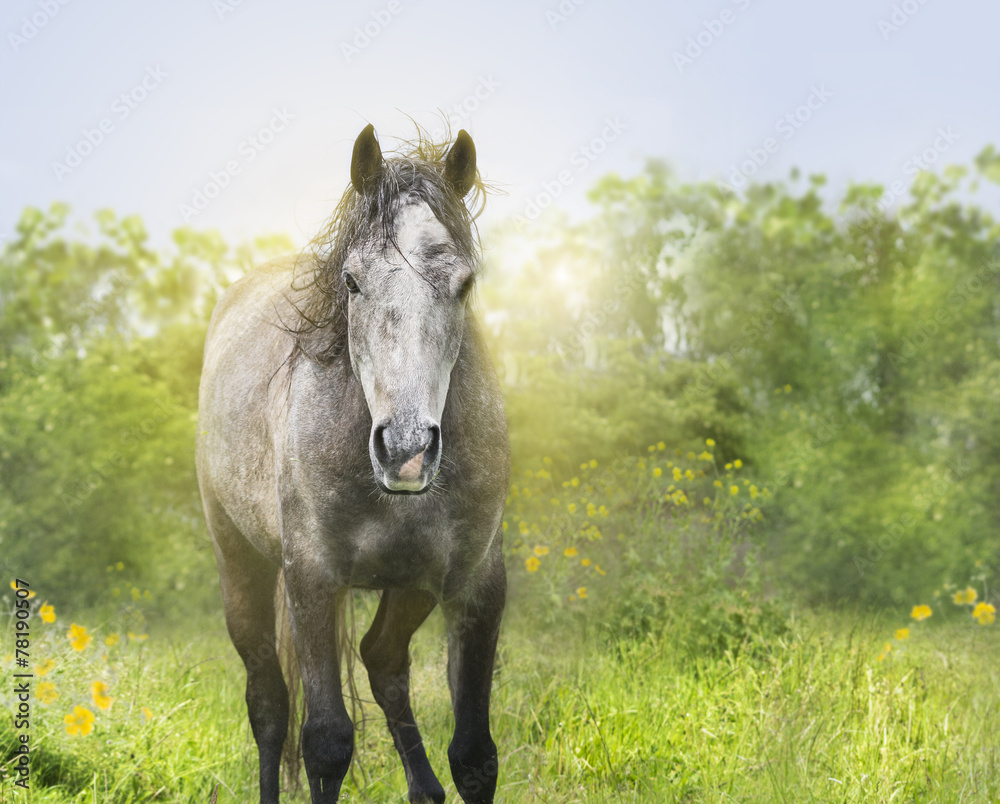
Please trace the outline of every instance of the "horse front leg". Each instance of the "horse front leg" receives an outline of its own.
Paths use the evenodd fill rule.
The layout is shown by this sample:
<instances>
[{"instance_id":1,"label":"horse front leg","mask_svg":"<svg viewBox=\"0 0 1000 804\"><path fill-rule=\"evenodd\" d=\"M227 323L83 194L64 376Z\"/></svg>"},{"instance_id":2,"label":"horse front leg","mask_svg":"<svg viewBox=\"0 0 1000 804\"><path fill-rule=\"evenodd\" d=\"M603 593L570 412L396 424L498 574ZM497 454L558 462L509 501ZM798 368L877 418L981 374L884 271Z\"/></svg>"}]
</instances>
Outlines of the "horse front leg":
<instances>
[{"instance_id":1,"label":"horse front leg","mask_svg":"<svg viewBox=\"0 0 1000 804\"><path fill-rule=\"evenodd\" d=\"M455 720L455 730L448 752L453 779L460 795L466 804L493 804L499 771L497 749L490 732L489 707L496 648L506 594L506 574L502 559L499 540L496 541L484 573L460 595L442 604L447 623L449 651L448 666L449 683Z\"/></svg>"},{"instance_id":2,"label":"horse front leg","mask_svg":"<svg viewBox=\"0 0 1000 804\"><path fill-rule=\"evenodd\" d=\"M345 707L342 690L337 639L338 615L346 590L332 589L320 573L314 573L294 565L286 567L285 589L295 649L301 676L307 715L301 731L301 748L313 804L333 804L337 799L352 758L354 741L353 725Z\"/></svg>"}]
</instances>

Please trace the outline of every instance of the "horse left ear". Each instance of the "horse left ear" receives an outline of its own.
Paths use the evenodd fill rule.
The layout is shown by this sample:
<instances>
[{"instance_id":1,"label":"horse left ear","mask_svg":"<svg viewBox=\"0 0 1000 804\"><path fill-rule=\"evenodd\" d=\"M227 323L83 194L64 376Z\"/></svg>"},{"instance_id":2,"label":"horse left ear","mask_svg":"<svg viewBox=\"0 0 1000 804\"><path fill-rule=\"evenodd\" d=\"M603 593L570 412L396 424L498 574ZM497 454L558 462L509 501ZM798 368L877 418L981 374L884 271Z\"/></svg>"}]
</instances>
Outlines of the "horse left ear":
<instances>
[{"instance_id":1,"label":"horse left ear","mask_svg":"<svg viewBox=\"0 0 1000 804\"><path fill-rule=\"evenodd\" d=\"M463 128L458 133L455 141L445 158L445 177L455 190L459 197L464 197L472 187L475 181L476 173L476 148L470 135Z\"/></svg>"},{"instance_id":2,"label":"horse left ear","mask_svg":"<svg viewBox=\"0 0 1000 804\"><path fill-rule=\"evenodd\" d=\"M369 124L362 131L356 140L353 151L351 169L351 178L354 189L361 193L374 177L381 171L383 158L381 150L375 134L373 125Z\"/></svg>"}]
</instances>

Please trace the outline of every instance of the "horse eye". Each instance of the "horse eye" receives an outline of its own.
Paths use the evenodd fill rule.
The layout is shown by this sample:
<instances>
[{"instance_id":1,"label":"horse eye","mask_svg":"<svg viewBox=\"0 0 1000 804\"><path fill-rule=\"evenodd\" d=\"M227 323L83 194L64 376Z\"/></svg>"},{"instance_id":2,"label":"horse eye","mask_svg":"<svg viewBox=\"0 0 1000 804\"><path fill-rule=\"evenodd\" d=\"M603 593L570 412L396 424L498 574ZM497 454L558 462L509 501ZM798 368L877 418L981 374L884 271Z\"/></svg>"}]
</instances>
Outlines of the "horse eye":
<instances>
[{"instance_id":1,"label":"horse eye","mask_svg":"<svg viewBox=\"0 0 1000 804\"><path fill-rule=\"evenodd\" d=\"M354 277L350 273L345 271L343 275L344 282L350 293L354 294L360 292L360 289Z\"/></svg>"},{"instance_id":2,"label":"horse eye","mask_svg":"<svg viewBox=\"0 0 1000 804\"><path fill-rule=\"evenodd\" d=\"M465 299L470 294L475 282L475 274L470 274L462 283L459 290L458 297L460 299Z\"/></svg>"}]
</instances>

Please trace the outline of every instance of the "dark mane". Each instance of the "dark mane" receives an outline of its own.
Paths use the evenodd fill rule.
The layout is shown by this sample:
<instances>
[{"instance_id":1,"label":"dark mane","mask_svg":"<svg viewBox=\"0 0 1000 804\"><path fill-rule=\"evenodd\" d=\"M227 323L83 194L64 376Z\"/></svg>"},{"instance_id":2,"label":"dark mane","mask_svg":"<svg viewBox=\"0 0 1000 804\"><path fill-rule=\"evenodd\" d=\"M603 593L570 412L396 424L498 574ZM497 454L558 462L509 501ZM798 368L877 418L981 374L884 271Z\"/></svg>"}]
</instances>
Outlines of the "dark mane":
<instances>
[{"instance_id":1,"label":"dark mane","mask_svg":"<svg viewBox=\"0 0 1000 804\"><path fill-rule=\"evenodd\" d=\"M323 363L336 359L347 347L347 291L341 276L342 268L349 253L358 248L380 251L395 242L396 220L401 200L414 194L429 205L433 213L445 227L463 259L477 272L480 254L478 235L474 223L484 205L486 190L478 174L469 196L472 210L444 178L444 158L450 146L450 136L443 142L432 141L418 125L416 138L402 143L398 150L386 156L380 175L361 194L350 184L327 223L296 258L291 301L299 320L285 326L296 339L290 362L302 355Z\"/></svg>"}]
</instances>

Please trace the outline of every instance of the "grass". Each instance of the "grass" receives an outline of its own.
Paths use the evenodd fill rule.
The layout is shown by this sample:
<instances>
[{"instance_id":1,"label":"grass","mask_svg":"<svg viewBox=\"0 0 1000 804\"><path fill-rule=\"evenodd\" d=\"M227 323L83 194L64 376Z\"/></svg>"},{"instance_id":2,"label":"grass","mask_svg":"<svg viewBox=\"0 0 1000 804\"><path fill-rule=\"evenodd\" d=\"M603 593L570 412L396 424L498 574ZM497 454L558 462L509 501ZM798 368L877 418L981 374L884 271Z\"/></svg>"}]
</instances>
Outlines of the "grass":
<instances>
[{"instance_id":1,"label":"grass","mask_svg":"<svg viewBox=\"0 0 1000 804\"><path fill-rule=\"evenodd\" d=\"M789 632L766 643L766 650L711 659L681 658L666 638L603 643L564 628L552 634L513 609L502 642L494 687L493 729L501 754L500 802L860 802L983 802L1000 800L1000 646L995 628L954 624L920 629L883 660L877 659L889 628L871 619L811 613L794 618ZM221 801L256 801L256 756L242 701L244 674L219 622L193 633L190 629L114 646L122 649L103 662L98 641L78 654L60 644L66 623L50 625L53 642L39 641L57 657L58 667L49 674L61 697L49 706L32 701L32 791L14 795L8 779L0 801L63 802L207 801L218 783ZM413 702L433 764L454 802L445 753L451 727L441 620L436 614L414 641ZM378 709L366 700L358 717L357 766L343 801L404 802L406 782ZM98 712L94 731L87 736L67 736L61 718L75 703L89 704L89 684L99 672L115 699L109 713ZM10 760L11 721L0 724L0 756ZM308 801L305 790L288 801Z\"/></svg>"}]
</instances>

